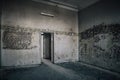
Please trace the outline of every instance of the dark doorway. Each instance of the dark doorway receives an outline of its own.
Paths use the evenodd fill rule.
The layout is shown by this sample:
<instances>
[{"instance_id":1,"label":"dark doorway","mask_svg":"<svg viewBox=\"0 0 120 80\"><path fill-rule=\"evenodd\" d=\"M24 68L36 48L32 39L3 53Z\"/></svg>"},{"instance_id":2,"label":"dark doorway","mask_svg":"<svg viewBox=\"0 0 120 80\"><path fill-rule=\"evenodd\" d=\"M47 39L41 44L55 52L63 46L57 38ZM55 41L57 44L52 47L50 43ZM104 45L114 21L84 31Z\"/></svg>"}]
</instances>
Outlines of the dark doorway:
<instances>
[{"instance_id":1,"label":"dark doorway","mask_svg":"<svg viewBox=\"0 0 120 80\"><path fill-rule=\"evenodd\" d=\"M49 33L44 33L43 36L43 58L46 59L51 60L51 34Z\"/></svg>"}]
</instances>

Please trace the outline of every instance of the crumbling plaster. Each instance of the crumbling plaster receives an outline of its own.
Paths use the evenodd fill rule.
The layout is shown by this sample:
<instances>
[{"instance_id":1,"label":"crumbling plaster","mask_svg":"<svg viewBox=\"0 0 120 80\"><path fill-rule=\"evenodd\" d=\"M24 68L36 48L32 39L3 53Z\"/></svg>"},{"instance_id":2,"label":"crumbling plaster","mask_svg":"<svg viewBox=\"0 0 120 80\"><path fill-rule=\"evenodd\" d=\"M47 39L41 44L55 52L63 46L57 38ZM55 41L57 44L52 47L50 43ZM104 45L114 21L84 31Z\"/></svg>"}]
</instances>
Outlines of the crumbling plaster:
<instances>
[{"instance_id":1,"label":"crumbling plaster","mask_svg":"<svg viewBox=\"0 0 120 80\"><path fill-rule=\"evenodd\" d=\"M2 42L2 62L2 66L16 66L23 65L40 64L41 62L41 50L40 37L41 39L40 33L43 32L47 32L54 33L54 62L57 63L59 62L78 61L78 25L77 12L71 11L66 9L60 8L56 6L51 6L44 4L31 1L16 0L12 1L6 0L4 2L2 13L2 33L2 37L4 40L3 36L4 31L8 28L9 29L13 28L13 32L14 30L14 28L22 28L26 30L25 33L27 30L33 32L32 35L32 44L36 46L38 46L37 47L30 49L24 48L26 49L17 49L19 50L11 49L4 49L3 47L4 41L3 39ZM50 17L41 15L41 12L49 13L54 15L54 17ZM18 43L17 41L16 43ZM59 56L59 60L58 58ZM58 39L59 38L61 39Z\"/></svg>"},{"instance_id":2,"label":"crumbling plaster","mask_svg":"<svg viewBox=\"0 0 120 80\"><path fill-rule=\"evenodd\" d=\"M100 2L93 5L79 12L79 47L79 61L96 66L103 67L101 68L112 70L110 71L120 72L120 37L120 4L119 6L120 1L118 0L101 0Z\"/></svg>"}]
</instances>

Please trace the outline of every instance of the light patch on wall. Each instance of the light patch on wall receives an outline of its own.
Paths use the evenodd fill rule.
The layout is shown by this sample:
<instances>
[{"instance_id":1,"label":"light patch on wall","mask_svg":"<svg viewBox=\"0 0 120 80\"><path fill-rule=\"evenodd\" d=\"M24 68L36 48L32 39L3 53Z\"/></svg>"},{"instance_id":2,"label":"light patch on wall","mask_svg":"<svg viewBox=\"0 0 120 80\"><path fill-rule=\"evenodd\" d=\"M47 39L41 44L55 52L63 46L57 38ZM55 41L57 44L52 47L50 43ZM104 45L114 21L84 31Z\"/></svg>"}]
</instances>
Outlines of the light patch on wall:
<instances>
[{"instance_id":1,"label":"light patch on wall","mask_svg":"<svg viewBox=\"0 0 120 80\"><path fill-rule=\"evenodd\" d=\"M43 12L42 12L39 14L50 17L54 17L54 15L52 14L47 13Z\"/></svg>"}]
</instances>

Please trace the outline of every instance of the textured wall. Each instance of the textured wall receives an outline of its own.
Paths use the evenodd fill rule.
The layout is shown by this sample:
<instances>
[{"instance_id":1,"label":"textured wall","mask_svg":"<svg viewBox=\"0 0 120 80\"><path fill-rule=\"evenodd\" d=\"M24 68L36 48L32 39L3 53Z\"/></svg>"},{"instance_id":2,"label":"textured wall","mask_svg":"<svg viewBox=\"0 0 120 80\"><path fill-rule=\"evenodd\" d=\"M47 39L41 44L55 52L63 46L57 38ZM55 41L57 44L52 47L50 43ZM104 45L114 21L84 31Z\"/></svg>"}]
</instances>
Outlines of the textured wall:
<instances>
[{"instance_id":1,"label":"textured wall","mask_svg":"<svg viewBox=\"0 0 120 80\"><path fill-rule=\"evenodd\" d=\"M78 31L77 26L78 25L77 22L77 12L75 12L68 10L64 9L54 6L50 6L43 4L40 3L21 0L15 2L15 0L13 1L9 1L3 6L5 6L3 10L2 20L2 24L8 25L21 26L29 28L28 27L35 29L33 28L39 29L43 29L56 31L69 32L76 32ZM48 14L53 14L54 16L55 17L50 17L41 15L41 12L50 13Z\"/></svg>"},{"instance_id":2,"label":"textured wall","mask_svg":"<svg viewBox=\"0 0 120 80\"><path fill-rule=\"evenodd\" d=\"M120 37L120 4L119 6L120 2L119 0L104 0L97 3L79 12L79 39L79 60L90 64L115 71L120 72Z\"/></svg>"},{"instance_id":3,"label":"textured wall","mask_svg":"<svg viewBox=\"0 0 120 80\"><path fill-rule=\"evenodd\" d=\"M54 49L55 47L54 52L55 56L54 54L55 58L54 59L55 61L55 63L64 62L78 61L78 54L75 53L78 53L78 37L77 36L73 36L61 35L57 35L55 34L56 37L54 37L54 41L55 39L54 44Z\"/></svg>"},{"instance_id":4,"label":"textured wall","mask_svg":"<svg viewBox=\"0 0 120 80\"><path fill-rule=\"evenodd\" d=\"M2 31L2 43L1 48L2 46L2 52L1 56L2 60L1 59L2 63L2 66L14 66L27 65L36 64L40 64L41 62L40 57L42 56L39 53L40 45L38 44L39 42L39 36L40 36L38 32L26 31L24 28L24 30L20 28L16 28L14 27L11 31L11 27L3 30ZM13 30L14 29L16 30Z\"/></svg>"},{"instance_id":5,"label":"textured wall","mask_svg":"<svg viewBox=\"0 0 120 80\"><path fill-rule=\"evenodd\" d=\"M1 59L1 31L0 33L0 61ZM0 31L1 29L1 23L0 25ZM0 62L0 68L1 66L1 60Z\"/></svg>"},{"instance_id":6,"label":"textured wall","mask_svg":"<svg viewBox=\"0 0 120 80\"><path fill-rule=\"evenodd\" d=\"M19 1L14 0L10 1L11 0L6 1L6 0L4 2L4 7L2 11L2 28L3 32L2 34L3 38L2 56L2 65L5 66L9 66L29 64L34 64L32 63L39 64L41 61L41 51L37 49L40 47L39 43L39 39L41 38L39 35L40 32L47 32L54 33L54 56L55 54L54 58L55 62L61 62L70 61L69 58L72 61L75 61L78 56L78 49L77 45L78 41L78 27L77 12L72 11L61 8L55 6L51 6L35 2L22 0L17 0ZM5 31L7 27L8 28L24 28L22 32L18 30L15 32ZM54 15L54 17L50 17L41 15L41 12L49 13ZM13 45L9 45L6 43L13 44L8 41L7 43L7 40L11 40L15 41L15 44ZM31 41L30 39L33 39L35 40L33 44L35 44L39 47L33 46L35 45L31 46L32 42ZM71 55L75 55L77 57L73 57L72 59ZM67 46L65 45L70 45L65 48L62 46ZM60 58L58 59L55 57L59 56ZM58 36L61 40L58 41ZM76 47L71 47L74 45L76 45ZM20 35L23 34L24 34L24 36ZM31 34L33 37L31 38ZM22 37L26 37L25 39ZM70 40L69 41L69 42L66 41ZM12 30L15 31L14 29ZM68 37L67 39L65 38ZM69 56L64 56L67 55ZM73 39L74 37L74 41Z\"/></svg>"}]
</instances>

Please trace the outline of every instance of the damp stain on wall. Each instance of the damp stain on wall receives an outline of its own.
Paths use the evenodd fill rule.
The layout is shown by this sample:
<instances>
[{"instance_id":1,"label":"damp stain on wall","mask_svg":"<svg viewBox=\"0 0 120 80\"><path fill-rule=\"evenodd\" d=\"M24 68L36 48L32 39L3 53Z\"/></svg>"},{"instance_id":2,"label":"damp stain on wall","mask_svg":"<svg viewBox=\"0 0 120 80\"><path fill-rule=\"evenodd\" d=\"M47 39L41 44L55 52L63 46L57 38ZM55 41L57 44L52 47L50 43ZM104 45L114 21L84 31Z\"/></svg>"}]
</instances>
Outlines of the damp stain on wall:
<instances>
[{"instance_id":1,"label":"damp stain on wall","mask_svg":"<svg viewBox=\"0 0 120 80\"><path fill-rule=\"evenodd\" d=\"M96 25L95 24L92 28L85 30L85 31L80 33L81 37L81 39L88 39L94 37L95 35L104 33L108 33L112 34L117 37L117 36L120 32L120 24L111 24L105 25L103 22L102 24Z\"/></svg>"},{"instance_id":2,"label":"damp stain on wall","mask_svg":"<svg viewBox=\"0 0 120 80\"><path fill-rule=\"evenodd\" d=\"M80 36L79 45L79 60L82 61L98 66L113 70L118 71L116 72L120 72L119 65L120 67L120 24L98 24L100 25L95 25L91 28L84 31L80 33L79 38Z\"/></svg>"},{"instance_id":3,"label":"damp stain on wall","mask_svg":"<svg viewBox=\"0 0 120 80\"><path fill-rule=\"evenodd\" d=\"M11 27L13 28L8 28L4 30L3 35L3 39L2 37L3 43L3 49L17 49L15 50L20 49L30 49L35 48L35 46L31 46L32 42L32 32L22 28L17 28Z\"/></svg>"}]
</instances>

